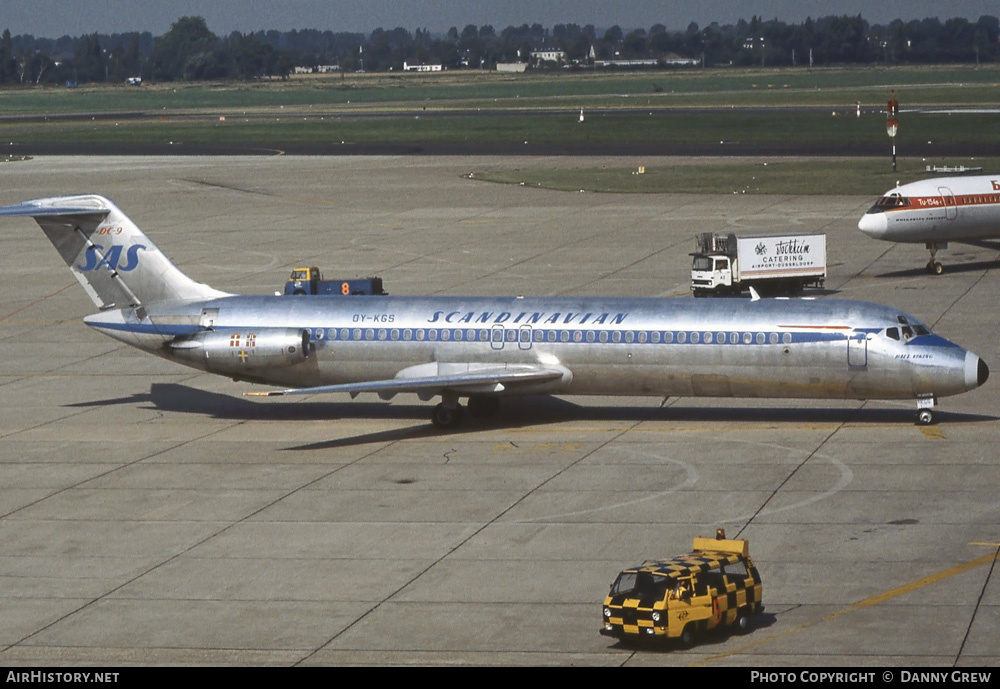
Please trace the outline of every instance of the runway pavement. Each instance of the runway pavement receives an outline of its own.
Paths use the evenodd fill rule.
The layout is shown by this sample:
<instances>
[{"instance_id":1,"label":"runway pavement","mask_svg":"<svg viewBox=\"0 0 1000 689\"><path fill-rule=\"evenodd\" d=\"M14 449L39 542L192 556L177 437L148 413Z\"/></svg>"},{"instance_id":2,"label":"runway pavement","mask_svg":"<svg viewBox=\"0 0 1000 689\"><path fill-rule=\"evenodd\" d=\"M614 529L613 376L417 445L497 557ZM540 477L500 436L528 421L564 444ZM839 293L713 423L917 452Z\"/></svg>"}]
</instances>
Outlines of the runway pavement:
<instances>
[{"instance_id":1,"label":"runway pavement","mask_svg":"<svg viewBox=\"0 0 1000 689\"><path fill-rule=\"evenodd\" d=\"M417 397L334 396L252 401L240 395L251 387L180 367L107 339L81 323L91 303L33 220L11 217L0 223L0 657L1 665L476 665L997 666L1000 662L1000 576L994 562L1000 546L999 383L942 402L935 426L915 427L913 403L579 398L512 400L494 420L469 422L458 433L437 432ZM686 297L694 232L826 232L830 265L826 294L892 304L923 319L939 333L999 366L997 251L955 246L940 255L946 274L928 277L922 247L878 243L858 233L855 223L874 199L853 197L625 195L558 192L477 182L466 174L495 167L662 164L664 160L432 157L53 158L0 165L0 205L57 194L93 192L111 197L188 275L226 291L267 293L280 289L292 266L319 265L330 276L381 275L390 294L585 294ZM763 578L765 611L749 635L710 635L689 650L627 648L599 635L602 599L619 570L648 558L681 554L718 527L746 539Z\"/></svg>"}]
</instances>

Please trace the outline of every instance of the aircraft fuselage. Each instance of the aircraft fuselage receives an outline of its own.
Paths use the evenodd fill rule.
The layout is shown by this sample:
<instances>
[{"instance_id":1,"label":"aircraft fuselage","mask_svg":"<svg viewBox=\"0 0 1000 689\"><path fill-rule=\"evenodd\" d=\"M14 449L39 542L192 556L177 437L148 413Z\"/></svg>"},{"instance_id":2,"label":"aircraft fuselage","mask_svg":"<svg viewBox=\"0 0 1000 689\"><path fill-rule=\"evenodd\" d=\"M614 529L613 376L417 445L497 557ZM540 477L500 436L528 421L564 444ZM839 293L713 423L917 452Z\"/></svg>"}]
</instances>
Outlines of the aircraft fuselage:
<instances>
[{"instance_id":1,"label":"aircraft fuselage","mask_svg":"<svg viewBox=\"0 0 1000 689\"><path fill-rule=\"evenodd\" d=\"M631 299L482 297L305 297L233 296L206 301L163 303L145 306L145 320L138 320L130 309L87 316L86 323L117 339L181 363L242 380L297 388L361 382L410 375L430 375L474 362L481 366L541 366L564 371L561 377L516 389L518 394L537 393L743 397L900 399L952 395L979 386L982 374L979 357L928 331L913 317L888 307L856 301ZM290 344L304 339L309 350L304 358L279 365L272 359L257 359L254 350L269 333L287 333ZM208 328L215 333L215 344L185 349L177 346L189 337L202 337ZM505 394L503 386L483 392Z\"/></svg>"}]
</instances>

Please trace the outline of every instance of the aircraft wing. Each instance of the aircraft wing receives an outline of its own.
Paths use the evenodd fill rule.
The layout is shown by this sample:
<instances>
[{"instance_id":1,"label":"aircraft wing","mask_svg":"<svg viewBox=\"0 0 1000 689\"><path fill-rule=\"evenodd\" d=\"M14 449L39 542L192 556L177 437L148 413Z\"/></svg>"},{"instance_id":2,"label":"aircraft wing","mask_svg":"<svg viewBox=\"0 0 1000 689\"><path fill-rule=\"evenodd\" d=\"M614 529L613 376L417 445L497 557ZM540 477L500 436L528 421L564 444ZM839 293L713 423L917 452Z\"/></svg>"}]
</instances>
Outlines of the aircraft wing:
<instances>
[{"instance_id":1,"label":"aircraft wing","mask_svg":"<svg viewBox=\"0 0 1000 689\"><path fill-rule=\"evenodd\" d=\"M374 392L384 399L388 399L401 392L416 393L423 399L429 399L446 391L461 394L497 394L516 386L553 381L572 376L566 368L538 365L525 365L429 364L405 369L393 379L380 380L261 392L246 392L245 396L277 396L298 394L347 393L354 397L363 392ZM420 375L426 371L430 375Z\"/></svg>"}]
</instances>

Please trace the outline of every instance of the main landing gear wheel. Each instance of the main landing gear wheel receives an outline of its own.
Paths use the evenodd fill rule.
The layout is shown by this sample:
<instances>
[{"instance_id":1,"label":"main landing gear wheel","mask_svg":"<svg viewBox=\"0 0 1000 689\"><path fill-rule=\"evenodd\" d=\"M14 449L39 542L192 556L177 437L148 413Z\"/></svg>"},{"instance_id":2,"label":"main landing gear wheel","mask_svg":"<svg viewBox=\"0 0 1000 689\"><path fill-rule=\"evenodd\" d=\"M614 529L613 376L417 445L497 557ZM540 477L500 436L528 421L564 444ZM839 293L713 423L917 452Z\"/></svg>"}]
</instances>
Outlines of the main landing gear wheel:
<instances>
[{"instance_id":1,"label":"main landing gear wheel","mask_svg":"<svg viewBox=\"0 0 1000 689\"><path fill-rule=\"evenodd\" d=\"M939 275L943 273L943 267L941 263L931 260L926 266L926 271L930 274L935 275Z\"/></svg>"},{"instance_id":2,"label":"main landing gear wheel","mask_svg":"<svg viewBox=\"0 0 1000 689\"><path fill-rule=\"evenodd\" d=\"M447 406L443 403L439 403L433 410L431 420L438 427L444 429L452 429L456 427L460 424L463 417L463 409L461 405Z\"/></svg>"},{"instance_id":3,"label":"main landing gear wheel","mask_svg":"<svg viewBox=\"0 0 1000 689\"><path fill-rule=\"evenodd\" d=\"M918 411L917 417L917 421L919 425L930 425L933 421L933 412L928 409L923 409Z\"/></svg>"}]
</instances>

